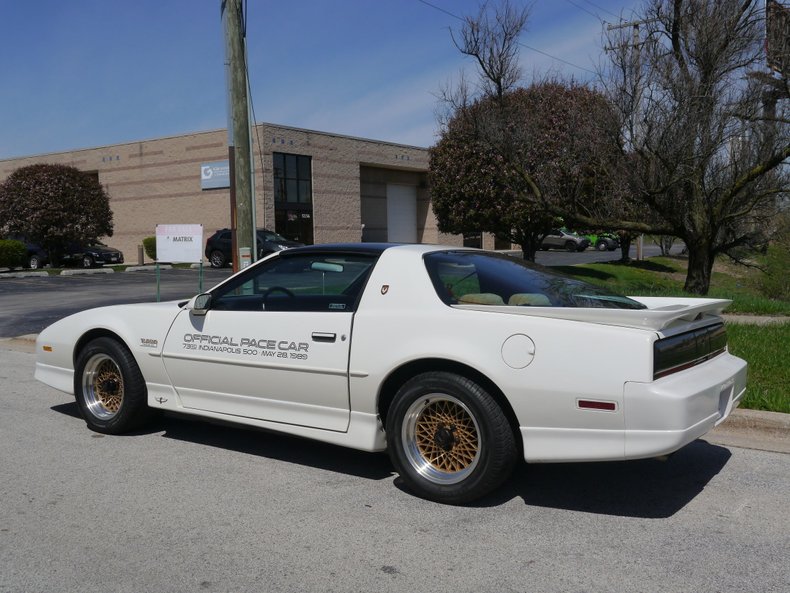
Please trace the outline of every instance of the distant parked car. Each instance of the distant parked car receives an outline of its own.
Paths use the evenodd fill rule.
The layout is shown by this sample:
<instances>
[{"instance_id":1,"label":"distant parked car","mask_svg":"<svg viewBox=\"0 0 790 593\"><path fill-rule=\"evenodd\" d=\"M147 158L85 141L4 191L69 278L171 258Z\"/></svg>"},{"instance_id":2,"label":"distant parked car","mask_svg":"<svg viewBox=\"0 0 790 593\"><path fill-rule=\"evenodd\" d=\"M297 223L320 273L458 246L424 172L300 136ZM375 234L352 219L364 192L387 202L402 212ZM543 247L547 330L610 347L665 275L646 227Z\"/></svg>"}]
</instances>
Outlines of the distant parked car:
<instances>
[{"instance_id":1,"label":"distant parked car","mask_svg":"<svg viewBox=\"0 0 790 593\"><path fill-rule=\"evenodd\" d=\"M12 234L4 238L14 241L18 241L25 244L25 249L27 249L27 255L24 263L24 267L36 270L43 267L49 262L49 257L42 247L35 243L31 243L24 235Z\"/></svg>"},{"instance_id":2,"label":"distant parked car","mask_svg":"<svg viewBox=\"0 0 790 593\"><path fill-rule=\"evenodd\" d=\"M591 244L589 239L570 232L565 229L553 229L545 236L541 244L541 249L545 250L552 249L564 249L571 252L577 251L582 252Z\"/></svg>"},{"instance_id":3,"label":"distant parked car","mask_svg":"<svg viewBox=\"0 0 790 593\"><path fill-rule=\"evenodd\" d=\"M590 240L590 244L598 251L613 251L620 246L619 238L615 234L606 232L600 233L588 233L583 236Z\"/></svg>"},{"instance_id":4,"label":"distant parked car","mask_svg":"<svg viewBox=\"0 0 790 593\"><path fill-rule=\"evenodd\" d=\"M232 253L231 230L224 228L216 231L207 241L205 249L205 255L213 268L221 268L232 263ZM264 229L258 229L256 233L257 237L258 259L275 252L294 247L304 246L303 243L289 240L275 232Z\"/></svg>"},{"instance_id":5,"label":"distant parked car","mask_svg":"<svg viewBox=\"0 0 790 593\"><path fill-rule=\"evenodd\" d=\"M49 260L47 252L39 245L31 242L23 235L14 234L7 237L10 240L15 240L24 243L27 251L24 267L34 269L38 269L44 266Z\"/></svg>"},{"instance_id":6,"label":"distant parked car","mask_svg":"<svg viewBox=\"0 0 790 593\"><path fill-rule=\"evenodd\" d=\"M67 248L65 253L62 257L62 261L64 265L73 265L80 266L84 268L90 268L107 264L111 264L115 265L124 263L123 253L119 250L108 246L96 241L86 244L72 244Z\"/></svg>"}]
</instances>

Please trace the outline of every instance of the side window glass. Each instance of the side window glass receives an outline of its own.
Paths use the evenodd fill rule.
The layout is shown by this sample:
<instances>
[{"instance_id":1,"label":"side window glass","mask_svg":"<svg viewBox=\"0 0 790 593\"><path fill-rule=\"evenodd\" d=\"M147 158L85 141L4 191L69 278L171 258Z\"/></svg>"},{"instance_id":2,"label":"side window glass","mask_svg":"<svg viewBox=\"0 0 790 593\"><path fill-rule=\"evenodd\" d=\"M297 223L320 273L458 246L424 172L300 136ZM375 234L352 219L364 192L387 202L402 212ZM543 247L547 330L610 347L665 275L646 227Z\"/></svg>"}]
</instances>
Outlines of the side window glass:
<instances>
[{"instance_id":1,"label":"side window glass","mask_svg":"<svg viewBox=\"0 0 790 593\"><path fill-rule=\"evenodd\" d=\"M370 271L375 263L376 257L353 255L306 254L281 256L251 269L235 278L212 295L212 308L222 310L267 311L312 311L345 312L354 311Z\"/></svg>"},{"instance_id":2,"label":"side window glass","mask_svg":"<svg viewBox=\"0 0 790 593\"><path fill-rule=\"evenodd\" d=\"M466 295L480 293L480 280L475 266L451 263L440 263L437 267L436 274L439 280L446 299L452 302L457 302L463 299Z\"/></svg>"}]
</instances>

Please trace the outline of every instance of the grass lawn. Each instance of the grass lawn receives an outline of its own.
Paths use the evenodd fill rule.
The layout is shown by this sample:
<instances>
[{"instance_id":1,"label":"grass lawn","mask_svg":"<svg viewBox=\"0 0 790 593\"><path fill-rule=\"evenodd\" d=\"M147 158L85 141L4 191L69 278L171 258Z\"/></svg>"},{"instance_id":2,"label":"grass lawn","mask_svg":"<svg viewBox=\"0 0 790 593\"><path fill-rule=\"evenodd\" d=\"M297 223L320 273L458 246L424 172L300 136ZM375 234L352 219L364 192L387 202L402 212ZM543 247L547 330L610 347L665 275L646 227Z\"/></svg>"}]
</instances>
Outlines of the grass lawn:
<instances>
[{"instance_id":1,"label":"grass lawn","mask_svg":"<svg viewBox=\"0 0 790 593\"><path fill-rule=\"evenodd\" d=\"M790 413L790 317L783 323L768 325L727 324L730 351L750 363L746 395L740 407L761 410ZM558 271L620 293L637 296L692 296L682 291L687 263L683 258L658 257L629 264L611 263L553 267ZM757 288L761 272L724 262L716 262L708 297L725 298L734 301L726 313L780 316L790 316L790 300L769 299L761 295Z\"/></svg>"}]
</instances>

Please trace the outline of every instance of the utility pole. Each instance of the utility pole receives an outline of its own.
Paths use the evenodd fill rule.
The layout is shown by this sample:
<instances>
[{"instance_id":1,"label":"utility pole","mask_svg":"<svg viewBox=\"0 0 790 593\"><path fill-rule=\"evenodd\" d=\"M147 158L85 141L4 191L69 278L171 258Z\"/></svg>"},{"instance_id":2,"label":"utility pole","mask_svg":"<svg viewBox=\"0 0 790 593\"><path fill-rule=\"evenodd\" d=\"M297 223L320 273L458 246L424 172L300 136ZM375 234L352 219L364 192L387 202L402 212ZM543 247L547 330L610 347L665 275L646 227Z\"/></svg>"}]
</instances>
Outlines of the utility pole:
<instances>
[{"instance_id":1,"label":"utility pole","mask_svg":"<svg viewBox=\"0 0 790 593\"><path fill-rule=\"evenodd\" d=\"M221 0L221 11L225 40L225 49L228 98L228 143L230 174L231 225L233 248L233 268L234 272L251 264L255 255L255 244L254 213L252 201L252 158L246 71L246 45L241 0Z\"/></svg>"}]
</instances>

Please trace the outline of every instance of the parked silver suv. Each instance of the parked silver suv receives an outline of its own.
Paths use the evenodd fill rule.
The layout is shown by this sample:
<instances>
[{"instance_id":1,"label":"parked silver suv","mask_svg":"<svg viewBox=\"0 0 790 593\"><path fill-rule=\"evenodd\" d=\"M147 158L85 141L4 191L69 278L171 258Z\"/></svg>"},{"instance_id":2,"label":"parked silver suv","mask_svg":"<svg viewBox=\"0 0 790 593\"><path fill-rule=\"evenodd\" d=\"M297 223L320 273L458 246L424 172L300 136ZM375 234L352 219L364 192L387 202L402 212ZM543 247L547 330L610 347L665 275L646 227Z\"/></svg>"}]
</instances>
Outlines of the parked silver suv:
<instances>
[{"instance_id":1,"label":"parked silver suv","mask_svg":"<svg viewBox=\"0 0 790 593\"><path fill-rule=\"evenodd\" d=\"M553 249L564 249L571 252L578 251L583 251L591 244L588 238L579 236L564 229L553 229L544 237L540 248L544 250Z\"/></svg>"}]
</instances>

